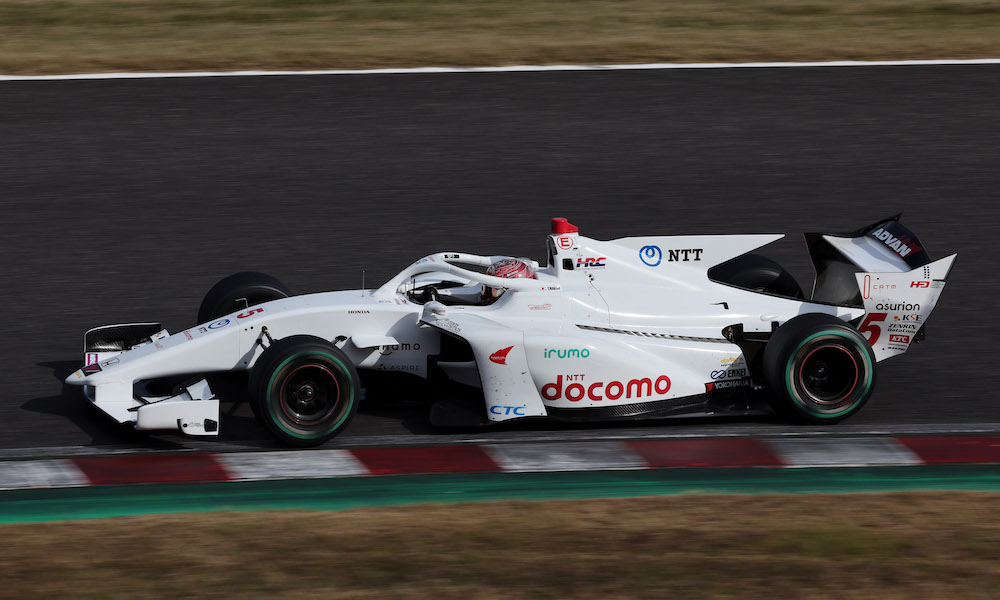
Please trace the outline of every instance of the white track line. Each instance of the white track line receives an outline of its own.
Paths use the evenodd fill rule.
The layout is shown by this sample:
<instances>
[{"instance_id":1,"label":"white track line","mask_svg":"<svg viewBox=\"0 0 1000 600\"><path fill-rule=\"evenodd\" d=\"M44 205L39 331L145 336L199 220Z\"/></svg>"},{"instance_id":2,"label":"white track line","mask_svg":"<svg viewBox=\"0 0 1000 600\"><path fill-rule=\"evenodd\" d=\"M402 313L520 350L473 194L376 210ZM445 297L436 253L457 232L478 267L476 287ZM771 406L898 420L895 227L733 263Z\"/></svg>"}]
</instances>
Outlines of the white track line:
<instances>
[{"instance_id":1,"label":"white track line","mask_svg":"<svg viewBox=\"0 0 1000 600\"><path fill-rule=\"evenodd\" d=\"M90 481L82 471L69 460L54 459L50 460L0 462L0 490L60 487L76 487L90 485Z\"/></svg>"},{"instance_id":2,"label":"white track line","mask_svg":"<svg viewBox=\"0 0 1000 600\"><path fill-rule=\"evenodd\" d=\"M599 442L537 443L491 444L482 447L504 472L536 472L559 471L601 470L628 470L650 468L643 458L623 445L616 442Z\"/></svg>"},{"instance_id":3,"label":"white track line","mask_svg":"<svg viewBox=\"0 0 1000 600\"><path fill-rule=\"evenodd\" d=\"M798 62L698 63L662 63L607 65L524 65L462 68L437 67L337 70L274 71L260 70L182 72L106 73L45 75L0 75L0 81L34 81L185 78L282 76L417 74L537 72L570 71L673 70L682 69L782 68L799 67L866 67L877 66L992 65L1000 64L1000 58L952 60L856 61Z\"/></svg>"},{"instance_id":4,"label":"white track line","mask_svg":"<svg viewBox=\"0 0 1000 600\"><path fill-rule=\"evenodd\" d=\"M219 454L214 457L225 469L234 480L295 479L314 478L326 478L369 475L369 469L348 450L336 449L332 450L258 452Z\"/></svg>"},{"instance_id":5,"label":"white track line","mask_svg":"<svg viewBox=\"0 0 1000 600\"><path fill-rule=\"evenodd\" d=\"M921 465L923 460L901 443L891 438L876 438L870 439L856 438L850 439L807 440L769 440L765 442L781 459L786 467L833 467Z\"/></svg>"}]
</instances>

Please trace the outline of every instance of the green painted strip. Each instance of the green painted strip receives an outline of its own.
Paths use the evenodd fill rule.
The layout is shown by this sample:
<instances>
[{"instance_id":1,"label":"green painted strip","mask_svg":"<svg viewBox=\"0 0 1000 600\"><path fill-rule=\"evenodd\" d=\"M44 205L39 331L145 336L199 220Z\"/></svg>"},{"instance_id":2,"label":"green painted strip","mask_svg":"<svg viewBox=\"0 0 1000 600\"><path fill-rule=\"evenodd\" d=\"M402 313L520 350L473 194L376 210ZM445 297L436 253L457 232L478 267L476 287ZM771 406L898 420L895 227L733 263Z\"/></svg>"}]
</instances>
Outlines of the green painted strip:
<instances>
[{"instance_id":1,"label":"green painted strip","mask_svg":"<svg viewBox=\"0 0 1000 600\"><path fill-rule=\"evenodd\" d=\"M937 490L1000 491L1000 465L960 465L948 466L876 467L798 469L750 468L716 469L667 469L538 473L447 474L192 484L167 484L0 491L0 523L22 523L149 514L245 510L303 509L316 510L337 510L368 506L389 506L425 503L603 498L690 494L839 493Z\"/></svg>"}]
</instances>

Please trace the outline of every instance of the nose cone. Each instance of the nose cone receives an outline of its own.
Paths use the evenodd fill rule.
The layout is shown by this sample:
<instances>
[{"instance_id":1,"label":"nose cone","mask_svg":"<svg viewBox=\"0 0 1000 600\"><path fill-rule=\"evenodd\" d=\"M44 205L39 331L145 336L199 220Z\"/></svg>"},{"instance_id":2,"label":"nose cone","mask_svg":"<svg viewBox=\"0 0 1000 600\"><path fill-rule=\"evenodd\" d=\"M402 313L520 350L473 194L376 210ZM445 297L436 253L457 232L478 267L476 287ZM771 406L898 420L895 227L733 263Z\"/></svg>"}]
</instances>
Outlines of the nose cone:
<instances>
[{"instance_id":1,"label":"nose cone","mask_svg":"<svg viewBox=\"0 0 1000 600\"><path fill-rule=\"evenodd\" d=\"M68 376L65 380L65 384L76 385L84 385L85 383L86 377L82 371L82 369L78 369L78 370Z\"/></svg>"}]
</instances>

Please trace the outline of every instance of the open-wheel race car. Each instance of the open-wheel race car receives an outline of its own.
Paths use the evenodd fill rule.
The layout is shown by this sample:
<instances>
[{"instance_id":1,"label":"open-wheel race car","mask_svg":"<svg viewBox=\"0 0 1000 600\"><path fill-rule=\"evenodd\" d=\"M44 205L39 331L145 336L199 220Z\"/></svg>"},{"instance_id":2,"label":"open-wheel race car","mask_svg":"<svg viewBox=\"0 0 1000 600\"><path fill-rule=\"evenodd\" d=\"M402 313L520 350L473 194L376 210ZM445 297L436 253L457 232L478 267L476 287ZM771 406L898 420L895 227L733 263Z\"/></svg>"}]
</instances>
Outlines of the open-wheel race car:
<instances>
[{"instance_id":1,"label":"open-wheel race car","mask_svg":"<svg viewBox=\"0 0 1000 600\"><path fill-rule=\"evenodd\" d=\"M265 428L289 445L320 445L346 428L362 399L362 378L393 371L433 381L430 420L441 425L475 425L541 417L569 421L657 418L681 415L746 415L774 411L796 421L833 424L859 411L875 390L877 362L902 353L923 336L923 326L936 304L956 255L931 262L916 236L902 226L897 216L848 234L805 234L817 276L808 299L794 279L775 262L751 252L784 236L778 234L634 237L605 241L585 237L565 219L553 218L544 267L529 259L445 252L423 257L377 288L294 296L275 278L251 271L224 278L208 292L198 312L198 325L172 335L155 322L93 328L84 335L85 366L65 380L82 387L89 401L115 420L141 430L177 430L192 435L218 435L221 408L207 376L217 372L248 371L250 405ZM156 392L154 382L181 375L192 378L168 392Z\"/></svg>"}]
</instances>

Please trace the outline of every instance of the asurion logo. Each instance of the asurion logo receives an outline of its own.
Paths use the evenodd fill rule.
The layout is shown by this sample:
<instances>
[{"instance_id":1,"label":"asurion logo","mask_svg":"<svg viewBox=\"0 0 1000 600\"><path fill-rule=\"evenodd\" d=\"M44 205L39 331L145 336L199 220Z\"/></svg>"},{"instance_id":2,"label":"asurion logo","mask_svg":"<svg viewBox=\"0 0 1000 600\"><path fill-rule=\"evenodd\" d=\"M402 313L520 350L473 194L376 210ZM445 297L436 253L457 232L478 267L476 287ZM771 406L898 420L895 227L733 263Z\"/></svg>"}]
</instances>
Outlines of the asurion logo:
<instances>
[{"instance_id":1,"label":"asurion logo","mask_svg":"<svg viewBox=\"0 0 1000 600\"><path fill-rule=\"evenodd\" d=\"M909 311L913 310L920 311L922 306L918 303L913 304L902 302L900 303L880 303L876 304L876 310L896 310Z\"/></svg>"},{"instance_id":2,"label":"asurion logo","mask_svg":"<svg viewBox=\"0 0 1000 600\"><path fill-rule=\"evenodd\" d=\"M490 354L489 360L497 364L506 365L506 360L507 356L514 346L509 346L509 347L498 350L491 355Z\"/></svg>"},{"instance_id":3,"label":"asurion logo","mask_svg":"<svg viewBox=\"0 0 1000 600\"><path fill-rule=\"evenodd\" d=\"M582 349L544 349L544 358L587 358L591 355L589 349L584 348Z\"/></svg>"}]
</instances>

